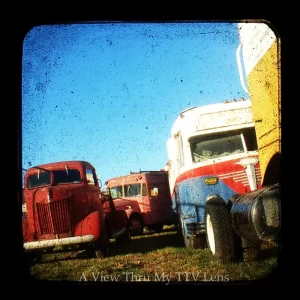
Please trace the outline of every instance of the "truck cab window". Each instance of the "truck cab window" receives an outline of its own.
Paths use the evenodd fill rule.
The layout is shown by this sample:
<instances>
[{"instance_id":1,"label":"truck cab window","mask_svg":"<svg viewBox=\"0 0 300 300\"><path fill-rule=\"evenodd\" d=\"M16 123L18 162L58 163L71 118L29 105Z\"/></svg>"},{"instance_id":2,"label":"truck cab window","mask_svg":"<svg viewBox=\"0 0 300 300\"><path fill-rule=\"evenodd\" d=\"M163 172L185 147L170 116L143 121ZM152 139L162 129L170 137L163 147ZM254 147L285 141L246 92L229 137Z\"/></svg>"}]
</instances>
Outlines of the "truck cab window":
<instances>
[{"instance_id":1,"label":"truck cab window","mask_svg":"<svg viewBox=\"0 0 300 300\"><path fill-rule=\"evenodd\" d=\"M95 185L95 179L93 170L89 169L86 169L86 175L87 183L90 185Z\"/></svg>"},{"instance_id":2,"label":"truck cab window","mask_svg":"<svg viewBox=\"0 0 300 300\"><path fill-rule=\"evenodd\" d=\"M53 171L54 181L55 184L74 183L80 183L81 181L80 175L80 171L76 169L69 169L67 172L64 168L64 170L57 170Z\"/></svg>"},{"instance_id":3,"label":"truck cab window","mask_svg":"<svg viewBox=\"0 0 300 300\"><path fill-rule=\"evenodd\" d=\"M31 175L28 177L27 186L29 189L39 187L45 185L49 185L51 182L51 173L49 172L40 172L38 175L38 173Z\"/></svg>"}]
</instances>

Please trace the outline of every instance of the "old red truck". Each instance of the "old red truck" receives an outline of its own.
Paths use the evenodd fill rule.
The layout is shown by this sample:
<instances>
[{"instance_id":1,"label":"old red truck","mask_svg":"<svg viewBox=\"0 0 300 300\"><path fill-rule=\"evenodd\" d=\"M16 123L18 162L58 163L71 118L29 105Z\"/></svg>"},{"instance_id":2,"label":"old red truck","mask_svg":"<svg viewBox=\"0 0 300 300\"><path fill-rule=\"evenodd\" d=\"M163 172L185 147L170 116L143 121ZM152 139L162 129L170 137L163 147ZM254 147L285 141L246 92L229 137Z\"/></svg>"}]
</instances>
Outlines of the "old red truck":
<instances>
[{"instance_id":1,"label":"old red truck","mask_svg":"<svg viewBox=\"0 0 300 300\"><path fill-rule=\"evenodd\" d=\"M114 237L115 241L130 242L130 234L127 216L125 210L116 210L112 198L107 195L102 195L95 168L87 161L60 161L36 166L27 170L24 177L23 200L22 211L23 245L25 252L40 253L57 249L64 251L71 251L83 249L89 254L101 258L106 257L109 252L110 239Z\"/></svg>"}]
</instances>

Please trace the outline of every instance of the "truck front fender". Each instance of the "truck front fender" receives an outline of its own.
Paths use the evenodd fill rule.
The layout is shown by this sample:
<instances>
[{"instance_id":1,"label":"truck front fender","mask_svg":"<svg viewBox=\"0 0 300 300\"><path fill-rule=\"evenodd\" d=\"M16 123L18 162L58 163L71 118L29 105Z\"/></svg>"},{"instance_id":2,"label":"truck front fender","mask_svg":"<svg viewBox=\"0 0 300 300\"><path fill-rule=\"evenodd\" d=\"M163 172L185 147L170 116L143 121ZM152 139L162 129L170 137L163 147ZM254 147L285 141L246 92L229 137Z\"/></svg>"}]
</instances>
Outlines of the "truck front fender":
<instances>
[{"instance_id":1,"label":"truck front fender","mask_svg":"<svg viewBox=\"0 0 300 300\"><path fill-rule=\"evenodd\" d=\"M100 211L96 211L91 213L87 216L87 217L78 223L75 227L74 232L74 236L76 236L93 235L95 240L97 240L103 237L105 230L104 216L103 215Z\"/></svg>"}]
</instances>

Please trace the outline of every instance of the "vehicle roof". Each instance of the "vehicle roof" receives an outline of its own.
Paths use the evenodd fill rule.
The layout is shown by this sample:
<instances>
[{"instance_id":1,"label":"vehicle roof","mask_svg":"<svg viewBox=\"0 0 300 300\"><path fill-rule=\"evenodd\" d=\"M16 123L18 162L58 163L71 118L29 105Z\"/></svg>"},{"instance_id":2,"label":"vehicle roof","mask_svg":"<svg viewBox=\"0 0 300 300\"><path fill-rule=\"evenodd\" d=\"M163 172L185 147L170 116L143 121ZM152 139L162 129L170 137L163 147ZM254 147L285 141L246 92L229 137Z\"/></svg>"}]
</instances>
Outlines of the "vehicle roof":
<instances>
[{"instance_id":1,"label":"vehicle roof","mask_svg":"<svg viewBox=\"0 0 300 300\"><path fill-rule=\"evenodd\" d=\"M124 180L133 180L137 181L137 177L139 180L148 176L149 175L158 176L165 175L163 176L168 176L168 172L165 170L158 170L156 171L149 171L131 172L130 174L117 177L111 178L106 181L106 184L110 182L112 183L114 182L118 182ZM125 181L124 182L125 184Z\"/></svg>"},{"instance_id":2,"label":"vehicle roof","mask_svg":"<svg viewBox=\"0 0 300 300\"><path fill-rule=\"evenodd\" d=\"M249 108L252 113L252 104L250 99L245 99L241 98L240 100L236 100L230 101L226 100L220 103L218 103L203 105L186 109L178 115L171 129L171 136L177 135L179 131L194 132L200 130L205 130L213 128L219 128L224 126L223 122L221 125L210 118L205 122L203 121L201 116L210 115L214 114L221 121L222 119L227 120L224 118L219 118L218 113L232 112L235 111L242 117L246 113L241 111L246 110L247 123L253 123L252 116L248 114ZM231 125L240 125L240 123L238 122ZM244 123L245 122L244 118L240 122Z\"/></svg>"},{"instance_id":3,"label":"vehicle roof","mask_svg":"<svg viewBox=\"0 0 300 300\"><path fill-rule=\"evenodd\" d=\"M27 173L35 172L37 167L49 170L49 171L57 169L64 169L66 166L70 168L76 168L86 166L94 169L94 168L89 162L80 160L70 160L68 161L64 161L54 162L38 165L34 166L27 170Z\"/></svg>"}]
</instances>

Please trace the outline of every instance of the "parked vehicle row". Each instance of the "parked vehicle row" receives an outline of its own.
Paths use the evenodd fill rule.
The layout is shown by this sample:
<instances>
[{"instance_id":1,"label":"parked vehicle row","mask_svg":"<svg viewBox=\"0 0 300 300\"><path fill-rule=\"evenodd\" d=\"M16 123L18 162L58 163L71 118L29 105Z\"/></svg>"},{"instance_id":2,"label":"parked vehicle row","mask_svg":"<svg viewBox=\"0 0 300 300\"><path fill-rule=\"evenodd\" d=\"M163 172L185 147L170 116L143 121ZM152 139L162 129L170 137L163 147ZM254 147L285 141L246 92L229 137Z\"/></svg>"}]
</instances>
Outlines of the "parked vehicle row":
<instances>
[{"instance_id":1,"label":"parked vehicle row","mask_svg":"<svg viewBox=\"0 0 300 300\"><path fill-rule=\"evenodd\" d=\"M201 248L208 246L212 253L223 263L242 258L257 257L262 242L278 242L280 230L280 201L281 120L280 77L280 40L266 23L240 23L238 28L241 44L236 51L239 60L243 49L245 71L241 70L242 63L238 60L238 67L240 72L242 85L249 94L249 99L232 99L219 103L188 108L180 113L173 124L167 144L168 162L163 170L155 171L140 171L107 180L105 191L101 191L95 168L87 161L66 161L49 163L33 167L25 172L23 194L23 226L24 250L40 253L60 247L66 251L74 249L83 249L90 254L102 258L107 256L109 252L110 238L122 243L130 243L131 235L142 235L145 227L159 233L165 225L176 225L180 232L186 247ZM244 85L243 74L246 74L248 89Z\"/></svg>"}]
</instances>

